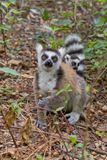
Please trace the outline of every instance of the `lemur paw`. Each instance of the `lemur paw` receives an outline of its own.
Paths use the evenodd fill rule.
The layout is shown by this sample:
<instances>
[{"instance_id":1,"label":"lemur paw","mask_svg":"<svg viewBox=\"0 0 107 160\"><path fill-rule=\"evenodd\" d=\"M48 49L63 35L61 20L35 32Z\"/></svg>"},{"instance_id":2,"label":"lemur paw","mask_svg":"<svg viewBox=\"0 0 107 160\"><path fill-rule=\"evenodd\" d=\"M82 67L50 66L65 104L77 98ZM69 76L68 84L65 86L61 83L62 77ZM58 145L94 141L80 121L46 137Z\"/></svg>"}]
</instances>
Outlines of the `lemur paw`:
<instances>
[{"instance_id":1,"label":"lemur paw","mask_svg":"<svg viewBox=\"0 0 107 160\"><path fill-rule=\"evenodd\" d=\"M47 125L46 126L46 122L43 122L39 120L37 120L36 125L37 127L41 129L45 129Z\"/></svg>"},{"instance_id":2,"label":"lemur paw","mask_svg":"<svg viewBox=\"0 0 107 160\"><path fill-rule=\"evenodd\" d=\"M80 114L75 112L70 112L72 113L66 114L66 117L71 117L69 118L68 119L69 123L73 125L79 120L80 116Z\"/></svg>"},{"instance_id":3,"label":"lemur paw","mask_svg":"<svg viewBox=\"0 0 107 160\"><path fill-rule=\"evenodd\" d=\"M44 106L48 105L49 100L48 100L47 96L46 98L43 98L39 100L38 104L40 107L44 107Z\"/></svg>"}]
</instances>

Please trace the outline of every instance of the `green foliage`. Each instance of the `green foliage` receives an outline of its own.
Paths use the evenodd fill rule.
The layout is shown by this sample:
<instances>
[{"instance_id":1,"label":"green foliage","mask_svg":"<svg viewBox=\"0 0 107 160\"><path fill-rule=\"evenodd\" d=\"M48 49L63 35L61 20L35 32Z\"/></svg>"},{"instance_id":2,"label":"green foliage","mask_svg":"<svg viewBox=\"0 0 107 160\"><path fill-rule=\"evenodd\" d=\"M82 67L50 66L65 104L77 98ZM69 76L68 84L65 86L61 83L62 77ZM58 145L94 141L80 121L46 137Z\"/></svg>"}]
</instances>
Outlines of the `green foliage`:
<instances>
[{"instance_id":1,"label":"green foliage","mask_svg":"<svg viewBox=\"0 0 107 160\"><path fill-rule=\"evenodd\" d=\"M2 87L1 85L0 89L0 93L5 94L11 94L14 90L12 87L8 86Z\"/></svg>"},{"instance_id":2,"label":"green foliage","mask_svg":"<svg viewBox=\"0 0 107 160\"><path fill-rule=\"evenodd\" d=\"M51 22L53 23L49 26L53 29L51 30L58 31L67 31L71 29L74 24L75 23L71 23L73 22L69 19L60 19L62 20L58 20L54 22Z\"/></svg>"},{"instance_id":3,"label":"green foliage","mask_svg":"<svg viewBox=\"0 0 107 160\"><path fill-rule=\"evenodd\" d=\"M71 17L75 14L71 11L63 11L59 12L59 14L60 15L67 18Z\"/></svg>"},{"instance_id":4,"label":"green foliage","mask_svg":"<svg viewBox=\"0 0 107 160\"><path fill-rule=\"evenodd\" d=\"M9 74L16 76L20 74L17 72L17 71L7 67L0 67L0 71L2 71L8 74Z\"/></svg>"},{"instance_id":5,"label":"green foliage","mask_svg":"<svg viewBox=\"0 0 107 160\"><path fill-rule=\"evenodd\" d=\"M62 46L64 42L64 39L63 38L59 38L55 37L52 33L46 32L36 32L35 34L35 38L34 39L41 43L45 43L47 45L48 44L51 48L56 49L60 46Z\"/></svg>"},{"instance_id":6,"label":"green foliage","mask_svg":"<svg viewBox=\"0 0 107 160\"><path fill-rule=\"evenodd\" d=\"M34 39L41 43L47 42L46 41L50 38L48 37L52 37L52 34L48 32L36 32L35 35Z\"/></svg>"},{"instance_id":7,"label":"green foliage","mask_svg":"<svg viewBox=\"0 0 107 160\"><path fill-rule=\"evenodd\" d=\"M64 41L65 40L61 38L57 39L54 37L49 37L50 47L54 49L58 49L58 47L63 45Z\"/></svg>"},{"instance_id":8,"label":"green foliage","mask_svg":"<svg viewBox=\"0 0 107 160\"><path fill-rule=\"evenodd\" d=\"M96 131L96 135L103 136L107 138L107 133L105 132Z\"/></svg>"},{"instance_id":9,"label":"green foliage","mask_svg":"<svg viewBox=\"0 0 107 160\"><path fill-rule=\"evenodd\" d=\"M58 20L54 22L54 25L61 26L68 26L72 24L72 21L69 19L61 19L63 20Z\"/></svg>"},{"instance_id":10,"label":"green foliage","mask_svg":"<svg viewBox=\"0 0 107 160\"><path fill-rule=\"evenodd\" d=\"M46 21L47 20L50 18L48 10L44 9L42 9L41 14L42 19Z\"/></svg>"},{"instance_id":11,"label":"green foliage","mask_svg":"<svg viewBox=\"0 0 107 160\"><path fill-rule=\"evenodd\" d=\"M17 3L16 2L16 0L9 0L9 2L11 2L13 4Z\"/></svg>"},{"instance_id":12,"label":"green foliage","mask_svg":"<svg viewBox=\"0 0 107 160\"><path fill-rule=\"evenodd\" d=\"M17 114L20 114L21 112L21 106L24 104L20 102L19 103L16 101L12 101L14 102L11 102L9 106L11 110Z\"/></svg>"},{"instance_id":13,"label":"green foliage","mask_svg":"<svg viewBox=\"0 0 107 160\"><path fill-rule=\"evenodd\" d=\"M37 155L36 156L36 160L45 160L43 156L39 154Z\"/></svg>"},{"instance_id":14,"label":"green foliage","mask_svg":"<svg viewBox=\"0 0 107 160\"><path fill-rule=\"evenodd\" d=\"M76 144L77 142L77 136L75 135L71 135L70 134L69 139L72 144Z\"/></svg>"},{"instance_id":15,"label":"green foliage","mask_svg":"<svg viewBox=\"0 0 107 160\"><path fill-rule=\"evenodd\" d=\"M89 40L86 47L85 48L85 53L87 57L87 58L91 58L92 59L91 61L93 64L93 68L103 68L107 66L107 60L103 57L106 55L107 47L107 40L103 39L99 40L101 39L92 39L94 40Z\"/></svg>"},{"instance_id":16,"label":"green foliage","mask_svg":"<svg viewBox=\"0 0 107 160\"><path fill-rule=\"evenodd\" d=\"M96 0L99 2L103 3L107 2L107 0Z\"/></svg>"},{"instance_id":17,"label":"green foliage","mask_svg":"<svg viewBox=\"0 0 107 160\"><path fill-rule=\"evenodd\" d=\"M62 89L58 90L56 94L57 96L65 92L71 92L72 90L70 84L66 84Z\"/></svg>"},{"instance_id":18,"label":"green foliage","mask_svg":"<svg viewBox=\"0 0 107 160\"><path fill-rule=\"evenodd\" d=\"M7 42L10 40L7 41L6 36L5 38L5 33L10 31L12 29L12 25L16 22L18 22L18 20L17 16L20 15L21 12L14 8L12 7L15 7L16 1L17 0L7 0L3 2L0 2L0 15L1 17L0 30L1 33L3 38L4 39L0 40L0 44L4 45L5 46L4 48L8 47L7 46Z\"/></svg>"},{"instance_id":19,"label":"green foliage","mask_svg":"<svg viewBox=\"0 0 107 160\"><path fill-rule=\"evenodd\" d=\"M78 143L74 146L77 148L83 148L84 146L84 144L82 143Z\"/></svg>"}]
</instances>

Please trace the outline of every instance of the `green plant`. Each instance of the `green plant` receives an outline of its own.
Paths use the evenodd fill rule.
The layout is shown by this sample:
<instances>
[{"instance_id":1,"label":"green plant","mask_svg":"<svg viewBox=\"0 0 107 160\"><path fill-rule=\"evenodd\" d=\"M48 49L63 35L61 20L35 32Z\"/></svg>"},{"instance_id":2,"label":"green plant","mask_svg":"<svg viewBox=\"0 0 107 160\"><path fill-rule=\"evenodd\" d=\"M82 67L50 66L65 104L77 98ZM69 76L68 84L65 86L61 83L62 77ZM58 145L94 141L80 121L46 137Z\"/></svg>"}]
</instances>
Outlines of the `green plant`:
<instances>
[{"instance_id":1,"label":"green plant","mask_svg":"<svg viewBox=\"0 0 107 160\"><path fill-rule=\"evenodd\" d=\"M14 112L19 115L21 112L21 108L24 103L22 102L15 101L11 101L9 104L9 108Z\"/></svg>"},{"instance_id":2,"label":"green plant","mask_svg":"<svg viewBox=\"0 0 107 160\"><path fill-rule=\"evenodd\" d=\"M20 75L19 74L17 71L12 69L8 67L0 67L0 71L7 73L5 74L10 74L16 76Z\"/></svg>"},{"instance_id":3,"label":"green plant","mask_svg":"<svg viewBox=\"0 0 107 160\"><path fill-rule=\"evenodd\" d=\"M62 15L60 16L67 18L74 16L74 13L71 11L62 11L58 13L60 14L58 15Z\"/></svg>"},{"instance_id":4,"label":"green plant","mask_svg":"<svg viewBox=\"0 0 107 160\"><path fill-rule=\"evenodd\" d=\"M61 38L57 39L56 37L49 37L49 39L50 47L54 49L58 49L58 47L63 45L64 41L65 40Z\"/></svg>"},{"instance_id":5,"label":"green plant","mask_svg":"<svg viewBox=\"0 0 107 160\"><path fill-rule=\"evenodd\" d=\"M41 10L41 15L42 19L46 21L47 20L50 18L48 10L44 9Z\"/></svg>"},{"instance_id":6,"label":"green plant","mask_svg":"<svg viewBox=\"0 0 107 160\"><path fill-rule=\"evenodd\" d=\"M43 158L45 157L40 154L37 154L36 156L36 160L46 160Z\"/></svg>"},{"instance_id":7,"label":"green plant","mask_svg":"<svg viewBox=\"0 0 107 160\"><path fill-rule=\"evenodd\" d=\"M13 8L15 6L16 0L7 0L3 2L0 2L0 32L2 35L2 40L0 40L0 45L1 43L4 47L5 54L6 54L7 46L7 45L9 41L10 40L6 38L6 33L9 32L12 27L13 23L17 22L18 21L17 16L18 15L20 14L20 10L19 12L18 10Z\"/></svg>"},{"instance_id":8,"label":"green plant","mask_svg":"<svg viewBox=\"0 0 107 160\"><path fill-rule=\"evenodd\" d=\"M75 135L71 135L68 137L70 141L72 144L76 144L77 142L77 136Z\"/></svg>"}]
</instances>

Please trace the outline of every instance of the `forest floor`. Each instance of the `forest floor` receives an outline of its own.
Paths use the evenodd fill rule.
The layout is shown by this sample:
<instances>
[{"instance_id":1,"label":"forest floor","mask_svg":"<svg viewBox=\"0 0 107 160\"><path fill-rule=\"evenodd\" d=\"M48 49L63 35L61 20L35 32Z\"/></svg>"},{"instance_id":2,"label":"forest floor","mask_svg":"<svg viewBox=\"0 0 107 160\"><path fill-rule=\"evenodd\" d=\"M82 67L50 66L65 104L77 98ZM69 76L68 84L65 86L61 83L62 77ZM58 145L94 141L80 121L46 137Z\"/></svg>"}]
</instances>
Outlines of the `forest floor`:
<instances>
[{"instance_id":1,"label":"forest floor","mask_svg":"<svg viewBox=\"0 0 107 160\"><path fill-rule=\"evenodd\" d=\"M23 21L13 24L11 32L6 35L10 40L8 47L5 53L3 46L4 45L0 45L0 67L7 66L16 70L22 75L20 76L13 76L0 71L0 139L0 160L59 160L107 160L107 78L107 71L105 68L101 69L93 69L91 61L92 60L86 59L86 80L89 85L90 83L90 101L84 113L86 118L79 121L76 125L72 126L67 121L62 112L57 115L53 115L49 114L47 117L48 125L47 131L43 131L36 127L35 122L37 117L36 112L33 93L32 83L36 65L34 58L36 53L35 48L35 34L38 30L44 32L48 30L45 26L49 26L51 22L59 19L58 14L58 10L70 11L71 4L66 2L57 1L57 3L51 2L45 2L35 1L30 4L26 4L25 11L27 7L29 10L22 14ZM85 44L91 38L93 33L93 29L91 23L91 19L89 16L92 10L92 6L89 6L89 9L80 8L73 11L77 14L73 18L77 22L70 28L55 32L57 38L62 37L64 34L67 35L71 32L73 33L75 32L80 34ZM46 20L38 14L37 8L42 8L45 7L54 18ZM78 22L80 22L80 19L84 20L82 27L78 26ZM12 109L17 111L13 113Z\"/></svg>"}]
</instances>

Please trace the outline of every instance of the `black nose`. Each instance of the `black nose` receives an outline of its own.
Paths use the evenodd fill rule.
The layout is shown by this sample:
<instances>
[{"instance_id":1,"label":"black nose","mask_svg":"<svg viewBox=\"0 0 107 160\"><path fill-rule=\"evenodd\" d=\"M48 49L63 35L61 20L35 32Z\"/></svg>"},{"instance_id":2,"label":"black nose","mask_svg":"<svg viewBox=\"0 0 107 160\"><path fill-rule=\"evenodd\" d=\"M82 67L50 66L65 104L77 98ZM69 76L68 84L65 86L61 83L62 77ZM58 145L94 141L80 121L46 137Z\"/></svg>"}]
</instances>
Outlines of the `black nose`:
<instances>
[{"instance_id":1,"label":"black nose","mask_svg":"<svg viewBox=\"0 0 107 160\"><path fill-rule=\"evenodd\" d=\"M45 62L45 66L48 67L52 67L53 66L53 62L52 64L51 60L48 60Z\"/></svg>"}]
</instances>

